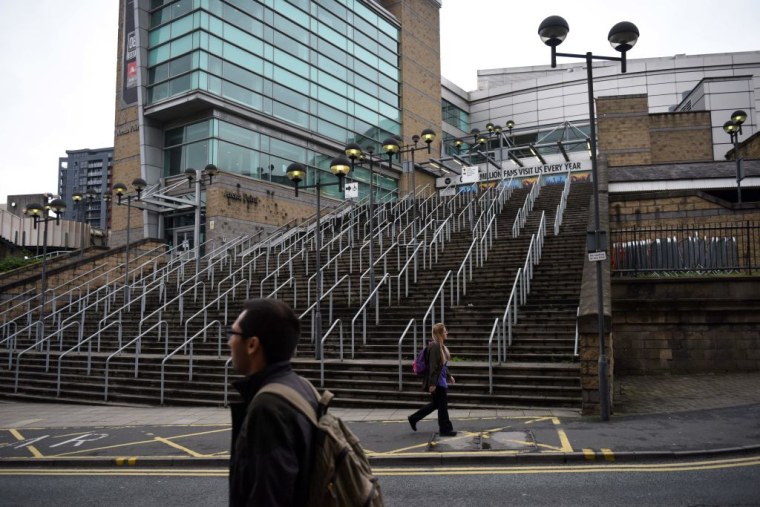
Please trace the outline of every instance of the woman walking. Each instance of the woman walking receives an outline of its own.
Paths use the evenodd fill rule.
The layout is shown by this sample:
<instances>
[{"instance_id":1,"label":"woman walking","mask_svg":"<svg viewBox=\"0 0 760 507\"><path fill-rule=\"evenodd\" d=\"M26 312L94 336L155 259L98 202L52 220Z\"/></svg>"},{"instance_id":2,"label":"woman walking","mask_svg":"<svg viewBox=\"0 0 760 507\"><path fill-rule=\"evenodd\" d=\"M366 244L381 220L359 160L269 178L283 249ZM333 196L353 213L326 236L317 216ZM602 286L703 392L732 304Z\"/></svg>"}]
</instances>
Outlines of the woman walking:
<instances>
[{"instance_id":1,"label":"woman walking","mask_svg":"<svg viewBox=\"0 0 760 507\"><path fill-rule=\"evenodd\" d=\"M407 417L412 429L416 432L418 422L437 409L438 415L439 436L454 436L458 433L454 430L448 414L448 406L447 395L448 385L455 382L454 377L448 373L448 363L450 359L450 353L445 344L448 333L444 323L438 323L433 326L432 339L428 345L428 371L424 385L432 397L431 401L419 410Z\"/></svg>"}]
</instances>

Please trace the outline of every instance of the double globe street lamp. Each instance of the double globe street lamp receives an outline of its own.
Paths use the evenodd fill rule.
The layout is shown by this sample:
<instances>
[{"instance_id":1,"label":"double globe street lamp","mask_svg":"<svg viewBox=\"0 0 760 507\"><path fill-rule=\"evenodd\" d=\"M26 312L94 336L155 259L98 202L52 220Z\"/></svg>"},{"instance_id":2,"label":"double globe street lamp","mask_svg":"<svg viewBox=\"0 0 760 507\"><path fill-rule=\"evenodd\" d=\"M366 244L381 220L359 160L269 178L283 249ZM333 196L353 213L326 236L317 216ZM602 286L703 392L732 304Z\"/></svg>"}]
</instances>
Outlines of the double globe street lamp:
<instances>
[{"instance_id":1,"label":"double globe street lamp","mask_svg":"<svg viewBox=\"0 0 760 507\"><path fill-rule=\"evenodd\" d=\"M37 331L42 333L38 338L44 337L44 324L47 286L47 252L48 222L55 220L57 226L60 224L60 219L66 208L65 202L61 198L57 198L43 205L36 203L31 203L26 207L25 214L33 218L34 229L37 229L39 222L44 222L43 239L43 256L42 261L40 317L41 328ZM54 217L48 216L48 211L52 211L57 215Z\"/></svg>"},{"instance_id":2,"label":"double globe street lamp","mask_svg":"<svg viewBox=\"0 0 760 507\"><path fill-rule=\"evenodd\" d=\"M80 192L76 192L72 194L72 199L75 203L75 207L79 208L80 214L80 256L83 255L85 244L84 232L87 212L87 209L92 202L97 198L97 192L91 188L84 193ZM85 203L85 195L87 199L87 203Z\"/></svg>"},{"instance_id":3,"label":"double globe street lamp","mask_svg":"<svg viewBox=\"0 0 760 507\"><path fill-rule=\"evenodd\" d=\"M418 144L421 139L426 144L427 154L431 154L431 145L436 137L436 133L431 129L427 128L422 131L420 135L412 135L412 144L406 145L400 144L396 138L389 138L384 141L382 145L382 149L388 156L389 164L392 165L394 154L399 161L402 153L411 153L411 182L413 233L414 240L416 244L417 226L417 210L416 181L415 176L416 172L415 161L415 152L419 149Z\"/></svg>"},{"instance_id":4,"label":"double globe street lamp","mask_svg":"<svg viewBox=\"0 0 760 507\"><path fill-rule=\"evenodd\" d=\"M606 252L606 233L601 230L598 177L595 116L593 84L593 60L621 61L621 72L626 74L626 53L633 48L639 37L639 30L634 24L626 21L615 24L608 34L608 41L615 50L621 53L621 57L612 57L593 55L590 51L585 54L559 53L555 50L565 39L569 31L569 26L565 19L559 16L550 16L543 20L538 29L539 38L551 49L551 67L556 68L556 56L585 59L587 72L588 98L594 203L594 231L589 231L589 252ZM600 261L596 261L596 277L599 351L598 365L600 416L603 421L609 420L609 385L607 375L607 364L604 335L604 312L602 266Z\"/></svg>"},{"instance_id":5,"label":"double globe street lamp","mask_svg":"<svg viewBox=\"0 0 760 507\"><path fill-rule=\"evenodd\" d=\"M742 205L741 184L741 180L743 179L743 175L741 171L741 160L739 156L738 139L739 135L742 134L742 124L747 120L747 113L742 110L736 110L731 114L731 119L724 123L723 128L724 131L729 134L732 143L734 147L734 157L736 161L736 172L737 196L738 204Z\"/></svg>"},{"instance_id":6,"label":"double globe street lamp","mask_svg":"<svg viewBox=\"0 0 760 507\"><path fill-rule=\"evenodd\" d=\"M122 200L125 199L127 208L127 226L126 237L125 258L124 281L124 304L128 304L130 299L129 288L129 266L131 215L132 200L139 201L143 190L148 184L141 178L136 178L132 181L132 185L135 190L135 194L129 193L126 185L122 183L118 183L114 184L113 189L117 196L118 200L118 205L123 205ZM139 209L145 209L137 205L133 205Z\"/></svg>"},{"instance_id":7,"label":"double globe street lamp","mask_svg":"<svg viewBox=\"0 0 760 507\"><path fill-rule=\"evenodd\" d=\"M316 174L316 183L312 185L299 187L303 189L316 188L316 214L315 237L315 263L317 267L316 298L314 309L315 353L317 359L322 358L321 344L322 332L321 300L323 291L322 278L321 247L321 188L338 185L342 194L344 190L344 179L352 169L352 165L345 156L339 156L332 160L330 167L331 172L338 177L338 182L322 183L319 170ZM307 168L302 164L296 162L289 165L286 172L287 176L294 184L295 196L298 197L299 184L306 179Z\"/></svg>"},{"instance_id":8,"label":"double globe street lamp","mask_svg":"<svg viewBox=\"0 0 760 507\"><path fill-rule=\"evenodd\" d=\"M206 183L210 186L212 184L213 178L218 172L217 166L208 163L202 171L197 169L190 168L186 169L185 174L188 179L191 186L195 183L195 206L194 229L194 239L195 255L196 275L200 270L201 244L200 234L201 214L202 202L201 198L202 188Z\"/></svg>"}]
</instances>

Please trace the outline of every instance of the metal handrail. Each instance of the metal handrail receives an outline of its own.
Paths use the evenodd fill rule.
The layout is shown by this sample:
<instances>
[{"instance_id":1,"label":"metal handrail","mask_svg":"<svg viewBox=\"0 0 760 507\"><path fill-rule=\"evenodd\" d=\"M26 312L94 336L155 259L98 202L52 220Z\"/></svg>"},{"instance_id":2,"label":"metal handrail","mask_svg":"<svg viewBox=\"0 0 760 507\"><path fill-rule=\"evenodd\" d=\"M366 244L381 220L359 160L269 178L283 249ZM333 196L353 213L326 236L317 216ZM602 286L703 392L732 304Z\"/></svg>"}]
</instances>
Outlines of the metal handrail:
<instances>
[{"instance_id":1,"label":"metal handrail","mask_svg":"<svg viewBox=\"0 0 760 507\"><path fill-rule=\"evenodd\" d=\"M443 297L443 290L447 281L451 278L452 271L449 270L443 280L438 290L434 296L422 320L422 325L423 335L425 335L425 324L429 314L432 316L431 327L431 333L435 317L435 304L440 295L441 297L441 321L444 320L445 297ZM450 282L450 293L451 305L453 305L453 283Z\"/></svg>"},{"instance_id":2,"label":"metal handrail","mask_svg":"<svg viewBox=\"0 0 760 507\"><path fill-rule=\"evenodd\" d=\"M324 388L324 343L337 324L339 327L339 339L340 361L343 362L343 328L341 319L338 319L333 322L331 326L325 334L321 339L319 348L320 354L320 386Z\"/></svg>"},{"instance_id":3,"label":"metal handrail","mask_svg":"<svg viewBox=\"0 0 760 507\"><path fill-rule=\"evenodd\" d=\"M403 391L403 384L402 377L403 379L402 356L402 344L405 337L411 326L413 330L414 343L413 344L413 356L417 355L416 354L417 342L417 332L416 319L412 318L405 329L402 333L398 342L398 351L399 373L399 391Z\"/></svg>"},{"instance_id":4,"label":"metal handrail","mask_svg":"<svg viewBox=\"0 0 760 507\"><path fill-rule=\"evenodd\" d=\"M337 261L342 258L342 254L351 247L351 245L347 245L322 265L322 271L324 275L325 268L329 267L331 263L335 263L335 281L337 281L338 274L340 265ZM312 280L316 278L319 272L320 271L314 271L316 272L307 279L307 305L311 304L311 286ZM353 258L349 253L349 273L353 272Z\"/></svg>"},{"instance_id":5,"label":"metal handrail","mask_svg":"<svg viewBox=\"0 0 760 507\"><path fill-rule=\"evenodd\" d=\"M183 298L186 292L194 290L194 287L189 287L183 292L178 294L172 299L157 308L150 314L141 319L138 324L138 333L142 332L143 323L158 313L158 319L160 322L162 312L166 310L173 302L178 302L180 314L180 321L183 321L184 309ZM204 307L205 305L206 295L205 284L206 283L200 282L198 283L203 286L203 292L202 296Z\"/></svg>"},{"instance_id":6,"label":"metal handrail","mask_svg":"<svg viewBox=\"0 0 760 507\"><path fill-rule=\"evenodd\" d=\"M179 346L162 360L160 372L160 405L164 404L165 369L165 365L168 360L181 350L186 349L187 345L191 346L188 360L189 366L189 372L188 381L192 381L193 359L193 340L202 334L204 334L204 342L205 340L205 333L208 328L215 324L218 326L218 332L219 342L221 345L222 333L222 324L217 320L215 320L210 322L202 329Z\"/></svg>"},{"instance_id":7,"label":"metal handrail","mask_svg":"<svg viewBox=\"0 0 760 507\"><path fill-rule=\"evenodd\" d=\"M444 238L448 235L448 240L450 240L451 230L451 215L449 215L439 226L436 230L431 239L429 243L430 247L430 255L429 264L432 266L433 261L432 257L433 253L433 245L435 245L435 262L439 261L438 260L438 244L440 243L442 252L445 247L445 241L441 240L439 241L438 239L442 232L444 232L443 236Z\"/></svg>"},{"instance_id":8,"label":"metal handrail","mask_svg":"<svg viewBox=\"0 0 760 507\"><path fill-rule=\"evenodd\" d=\"M466 272L462 273L466 268L468 260L469 262L468 268L469 270L469 279L472 279L473 268L472 265L472 253L477 244L477 238L474 238L457 272L456 277L457 300L457 304L459 304L461 294L466 294L466 288L467 276ZM460 274L462 279L462 287L459 286Z\"/></svg>"},{"instance_id":9,"label":"metal handrail","mask_svg":"<svg viewBox=\"0 0 760 507\"><path fill-rule=\"evenodd\" d=\"M86 342L88 346L86 375L90 375L92 367L92 341L96 336L98 339L97 351L100 351L100 337L102 332L111 326L119 324L118 330L119 344L121 340L122 331L120 322L113 322L102 328L97 331L76 345L59 355L58 362L56 397L60 397L61 383L61 376L62 362L65 356L75 350L79 350Z\"/></svg>"},{"instance_id":10,"label":"metal handrail","mask_svg":"<svg viewBox=\"0 0 760 507\"><path fill-rule=\"evenodd\" d=\"M296 307L297 305L297 281L296 277L291 277L285 281L279 286L275 288L271 293L266 296L266 298L274 298L281 289L287 286L291 286L294 290L293 295L293 306Z\"/></svg>"},{"instance_id":11,"label":"metal handrail","mask_svg":"<svg viewBox=\"0 0 760 507\"><path fill-rule=\"evenodd\" d=\"M351 305L352 296L351 295L351 277L347 274L346 274L332 286L328 290L324 292L321 298L319 298L300 315L298 319L303 319L307 314L312 313L311 320L311 332L312 342L314 342L316 332L315 325L315 321L313 313L317 305L317 302L321 302L325 297L329 296L328 319L331 323L333 314L333 293L343 282L347 280L348 288L348 304Z\"/></svg>"},{"instance_id":12,"label":"metal handrail","mask_svg":"<svg viewBox=\"0 0 760 507\"><path fill-rule=\"evenodd\" d=\"M532 212L535 201L539 195L542 184L542 175L539 175L537 179L533 184L531 190L528 194L523 205L518 212L512 228L512 237L518 237L522 228L526 225L528 213Z\"/></svg>"},{"instance_id":13,"label":"metal handrail","mask_svg":"<svg viewBox=\"0 0 760 507\"><path fill-rule=\"evenodd\" d=\"M388 274L387 265L387 253L388 255L395 246L397 249L397 263L399 260L399 254L398 243L394 242L389 248L374 260L372 264L373 269L382 259L383 261L383 270L385 274ZM363 272L362 272L359 278L359 287L360 299L363 298L363 285L362 281L369 276L370 270L370 266ZM392 287L389 286L389 301L392 297Z\"/></svg>"},{"instance_id":14,"label":"metal handrail","mask_svg":"<svg viewBox=\"0 0 760 507\"><path fill-rule=\"evenodd\" d=\"M352 359L354 358L355 352L355 322L359 315L363 314L363 345L366 345L366 307L378 292L381 287L389 278L389 274L387 272L377 284L373 291L368 296L355 315L351 322L351 347ZM375 323L379 324L379 304L375 304Z\"/></svg>"},{"instance_id":15,"label":"metal handrail","mask_svg":"<svg viewBox=\"0 0 760 507\"><path fill-rule=\"evenodd\" d=\"M397 303L400 302L401 292L400 288L402 275L405 275L405 290L404 295L408 297L409 289L409 282L408 269L410 264L414 259L414 275L413 282L417 283L417 267L418 251L425 246L425 243L419 243L397 275L393 275L397 281Z\"/></svg>"},{"instance_id":16,"label":"metal handrail","mask_svg":"<svg viewBox=\"0 0 760 507\"><path fill-rule=\"evenodd\" d=\"M565 211L567 204L568 197L570 189L571 179L570 171L568 169L566 176L566 180L564 185L562 194L555 214L554 229L554 234L555 236L559 234L560 227L563 220L564 211Z\"/></svg>"},{"instance_id":17,"label":"metal handrail","mask_svg":"<svg viewBox=\"0 0 760 507\"><path fill-rule=\"evenodd\" d=\"M512 344L512 326L517 324L517 317L518 307L517 303L520 296L519 291L521 276L522 272L522 268L518 268L502 319L502 345L499 351L502 362L507 360L507 348Z\"/></svg>"},{"instance_id":18,"label":"metal handrail","mask_svg":"<svg viewBox=\"0 0 760 507\"><path fill-rule=\"evenodd\" d=\"M155 328L158 328L158 341L161 341L161 327L163 324L167 340L165 340L166 348L165 354L168 353L168 324L166 321L162 320L153 325L145 331L141 333L107 357L104 368L104 401L108 401L109 369L109 364L112 359L134 343L137 342L134 358L135 363L134 378L138 378L139 362L139 356L141 352L141 345L142 337L146 335Z\"/></svg>"},{"instance_id":19,"label":"metal handrail","mask_svg":"<svg viewBox=\"0 0 760 507\"><path fill-rule=\"evenodd\" d=\"M496 318L492 327L491 333L488 342L488 354L489 376L489 394L493 394L493 376L492 353L492 344L494 336L498 328L499 320L500 319Z\"/></svg>"},{"instance_id":20,"label":"metal handrail","mask_svg":"<svg viewBox=\"0 0 760 507\"><path fill-rule=\"evenodd\" d=\"M578 356L579 338L579 323L580 307L577 307L576 317L575 328L574 352L574 356Z\"/></svg>"},{"instance_id":21,"label":"metal handrail","mask_svg":"<svg viewBox=\"0 0 760 507\"><path fill-rule=\"evenodd\" d=\"M203 329L207 329L208 308L217 303L217 310L219 307L219 303L224 296L225 303L224 322L225 326L228 322L228 315L227 313L228 307L227 303L229 294L235 290L238 285L244 284L246 288L246 299L249 299L249 289L248 280L242 279L237 282L234 286L226 290L224 293L220 294L187 319L184 323L184 339L187 340L188 334L188 326L193 319L203 314L204 325ZM221 347L218 352L221 356Z\"/></svg>"}]
</instances>

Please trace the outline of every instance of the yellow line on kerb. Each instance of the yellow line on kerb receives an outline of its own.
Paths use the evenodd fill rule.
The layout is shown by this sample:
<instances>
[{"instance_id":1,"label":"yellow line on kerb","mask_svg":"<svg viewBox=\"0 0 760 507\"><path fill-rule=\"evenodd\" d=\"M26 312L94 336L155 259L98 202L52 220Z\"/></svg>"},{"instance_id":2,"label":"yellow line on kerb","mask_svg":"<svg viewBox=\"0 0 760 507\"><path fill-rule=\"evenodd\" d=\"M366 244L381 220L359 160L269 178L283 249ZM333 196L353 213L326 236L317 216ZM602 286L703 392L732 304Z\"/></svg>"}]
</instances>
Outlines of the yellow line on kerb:
<instances>
[{"instance_id":1,"label":"yellow line on kerb","mask_svg":"<svg viewBox=\"0 0 760 507\"><path fill-rule=\"evenodd\" d=\"M117 466L125 466L123 465L133 466L137 464L137 457L120 457L115 459L115 462Z\"/></svg>"},{"instance_id":2,"label":"yellow line on kerb","mask_svg":"<svg viewBox=\"0 0 760 507\"><path fill-rule=\"evenodd\" d=\"M611 449L605 448L601 448L601 452L603 456L606 461L615 461L615 457L613 452Z\"/></svg>"},{"instance_id":3,"label":"yellow line on kerb","mask_svg":"<svg viewBox=\"0 0 760 507\"><path fill-rule=\"evenodd\" d=\"M40 453L33 445L30 445L25 447L27 447L34 457L41 458L44 456ZM9 431L19 442L26 439L15 429L10 429Z\"/></svg>"},{"instance_id":4,"label":"yellow line on kerb","mask_svg":"<svg viewBox=\"0 0 760 507\"><path fill-rule=\"evenodd\" d=\"M584 448L582 451L586 460L593 461L596 459L596 454L594 450L592 449Z\"/></svg>"}]
</instances>

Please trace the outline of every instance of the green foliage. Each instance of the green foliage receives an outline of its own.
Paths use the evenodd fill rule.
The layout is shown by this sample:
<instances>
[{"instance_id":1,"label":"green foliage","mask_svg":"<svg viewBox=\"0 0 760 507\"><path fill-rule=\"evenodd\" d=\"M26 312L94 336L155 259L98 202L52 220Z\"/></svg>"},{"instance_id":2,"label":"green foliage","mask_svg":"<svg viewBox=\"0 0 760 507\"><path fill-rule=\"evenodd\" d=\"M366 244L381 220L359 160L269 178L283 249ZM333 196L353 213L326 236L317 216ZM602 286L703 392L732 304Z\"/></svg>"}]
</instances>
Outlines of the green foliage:
<instances>
[{"instance_id":1,"label":"green foliage","mask_svg":"<svg viewBox=\"0 0 760 507\"><path fill-rule=\"evenodd\" d=\"M8 257L0 260L0 272L5 272L20 268L28 265L33 264L40 262L40 259L33 259L27 256L23 255L17 255L12 257Z\"/></svg>"}]
</instances>

